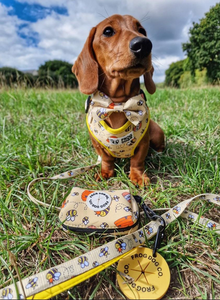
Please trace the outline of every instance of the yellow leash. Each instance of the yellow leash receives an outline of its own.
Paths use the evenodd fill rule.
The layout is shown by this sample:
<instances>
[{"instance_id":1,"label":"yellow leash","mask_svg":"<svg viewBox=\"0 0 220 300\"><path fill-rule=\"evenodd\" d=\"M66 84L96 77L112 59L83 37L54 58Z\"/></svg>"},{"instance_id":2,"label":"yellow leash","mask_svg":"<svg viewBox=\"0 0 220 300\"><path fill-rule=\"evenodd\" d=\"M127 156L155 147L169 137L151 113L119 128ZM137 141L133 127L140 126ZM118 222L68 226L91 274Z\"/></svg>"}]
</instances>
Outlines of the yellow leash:
<instances>
[{"instance_id":1,"label":"yellow leash","mask_svg":"<svg viewBox=\"0 0 220 300\"><path fill-rule=\"evenodd\" d=\"M34 295L29 297L26 298L28 299L48 299L57 295L79 284L84 281L100 272L115 263L119 260L125 256L130 254L133 250L133 249L125 253L120 256L113 259L95 268L88 271L87 272L77 276L66 281Z\"/></svg>"}]
</instances>

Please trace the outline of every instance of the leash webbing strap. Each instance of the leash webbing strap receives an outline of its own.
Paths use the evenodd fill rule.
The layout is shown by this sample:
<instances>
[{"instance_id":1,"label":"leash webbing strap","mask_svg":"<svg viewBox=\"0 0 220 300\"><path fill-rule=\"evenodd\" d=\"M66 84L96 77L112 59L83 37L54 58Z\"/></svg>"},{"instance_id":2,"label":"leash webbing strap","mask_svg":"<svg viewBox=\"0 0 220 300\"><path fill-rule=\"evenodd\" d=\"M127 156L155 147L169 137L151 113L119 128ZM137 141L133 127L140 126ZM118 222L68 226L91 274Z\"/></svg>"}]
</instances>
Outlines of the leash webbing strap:
<instances>
[{"instance_id":1,"label":"leash webbing strap","mask_svg":"<svg viewBox=\"0 0 220 300\"><path fill-rule=\"evenodd\" d=\"M78 168L64 172L60 174L56 175L52 177L42 177L33 179L28 185L27 189L27 193L32 202L36 203L34 204L39 204L46 207L50 207L51 205L41 201L35 198L30 192L31 188L36 182L46 180L57 180L68 179L73 178L90 170L94 168L99 165L100 165L101 161L101 157L99 155L96 163L86 167ZM54 206L57 210L60 210L62 208Z\"/></svg>"},{"instance_id":2,"label":"leash webbing strap","mask_svg":"<svg viewBox=\"0 0 220 300\"><path fill-rule=\"evenodd\" d=\"M131 234L126 235L112 241L71 260L41 272L28 278L22 280L22 282L17 282L16 286L13 284L1 290L0 291L0 298L5 299L6 295L10 294L11 298L18 298L22 296L28 299L48 299L70 288L96 274L105 268L116 262L122 257L126 255L134 248L145 243L145 239L150 239L156 235L160 222L156 221L151 221L145 226ZM220 205L220 196L212 194L203 194L189 199L182 202L161 215L168 225L179 217L187 218L193 222L197 222L206 228L220 234L220 224L203 217L196 218L198 215L188 211L186 211L190 203L194 200L204 200L215 204ZM23 285L26 295L23 295L21 283ZM19 295L17 295L16 290L18 291ZM152 259L155 259L152 254Z\"/></svg>"}]
</instances>

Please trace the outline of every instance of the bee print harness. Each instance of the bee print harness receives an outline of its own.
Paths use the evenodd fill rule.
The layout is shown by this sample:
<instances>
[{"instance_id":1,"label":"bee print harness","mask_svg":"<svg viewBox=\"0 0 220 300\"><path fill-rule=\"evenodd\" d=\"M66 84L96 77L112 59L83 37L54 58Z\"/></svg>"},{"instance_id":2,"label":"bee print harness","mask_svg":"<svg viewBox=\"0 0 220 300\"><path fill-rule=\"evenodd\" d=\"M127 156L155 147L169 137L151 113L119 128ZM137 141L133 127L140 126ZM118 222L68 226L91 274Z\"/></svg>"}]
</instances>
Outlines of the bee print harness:
<instances>
[{"instance_id":1,"label":"bee print harness","mask_svg":"<svg viewBox=\"0 0 220 300\"><path fill-rule=\"evenodd\" d=\"M150 114L149 109L146 104L146 99L143 91L138 95L131 98L124 103L113 103L109 97L100 92L96 92L92 97L87 100L89 107L86 120L89 131L91 134L113 157L124 158L133 156L135 149L145 134L148 128L150 120ZM115 129L109 127L105 121L113 112L123 112L128 120L122 127Z\"/></svg>"}]
</instances>

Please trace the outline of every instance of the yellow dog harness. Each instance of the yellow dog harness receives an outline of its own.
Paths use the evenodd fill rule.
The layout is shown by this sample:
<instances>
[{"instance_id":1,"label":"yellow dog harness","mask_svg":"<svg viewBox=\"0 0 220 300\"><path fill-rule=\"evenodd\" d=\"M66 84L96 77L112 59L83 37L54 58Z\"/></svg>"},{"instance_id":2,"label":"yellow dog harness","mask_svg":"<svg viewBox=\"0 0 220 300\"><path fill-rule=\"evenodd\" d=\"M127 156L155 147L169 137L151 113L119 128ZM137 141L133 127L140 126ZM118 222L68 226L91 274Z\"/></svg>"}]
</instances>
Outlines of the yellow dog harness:
<instances>
[{"instance_id":1,"label":"yellow dog harness","mask_svg":"<svg viewBox=\"0 0 220 300\"><path fill-rule=\"evenodd\" d=\"M145 134L148 128L150 120L150 114L149 109L146 104L146 99L143 91L138 95L131 98L124 103L115 103L106 95L100 92L95 93L90 100L88 112L86 120L89 131L91 134L112 156L120 158L133 157L135 149ZM113 112L123 112L128 120L122 127L115 129L109 127L105 121Z\"/></svg>"}]
</instances>

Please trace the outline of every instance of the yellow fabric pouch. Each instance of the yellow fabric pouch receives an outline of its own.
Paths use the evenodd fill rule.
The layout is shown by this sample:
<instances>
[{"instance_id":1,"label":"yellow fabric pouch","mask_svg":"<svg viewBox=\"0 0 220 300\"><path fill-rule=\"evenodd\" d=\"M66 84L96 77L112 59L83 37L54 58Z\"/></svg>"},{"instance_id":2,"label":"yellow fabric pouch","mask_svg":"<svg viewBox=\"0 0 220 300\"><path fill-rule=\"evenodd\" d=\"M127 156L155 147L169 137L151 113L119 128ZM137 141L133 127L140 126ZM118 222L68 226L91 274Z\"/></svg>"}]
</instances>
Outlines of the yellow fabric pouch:
<instances>
[{"instance_id":1,"label":"yellow fabric pouch","mask_svg":"<svg viewBox=\"0 0 220 300\"><path fill-rule=\"evenodd\" d=\"M131 194L129 190L89 190L76 187L73 187L71 192L63 203L59 214L59 218L62 223L64 229L67 229L78 232L87 232L123 234L137 230L139 222L139 210L137 202Z\"/></svg>"},{"instance_id":2,"label":"yellow fabric pouch","mask_svg":"<svg viewBox=\"0 0 220 300\"><path fill-rule=\"evenodd\" d=\"M77 232L83 232L92 233L90 232L102 233L125 234L130 233L138 229L139 221L139 208L137 202L128 189L120 190L90 190L77 187L73 187L70 193L63 203L61 208L54 206L59 212L59 219L62 223L63 229L70 230ZM39 181L50 180L60 180L73 178L91 169L100 164L101 161L99 157L97 161L94 165L92 165L67 171L49 178L37 178L31 181L28 186L27 191L30 200L37 204L42 205L46 207L50 207L50 204L40 201L33 196L31 192L31 189L34 184Z\"/></svg>"}]
</instances>

